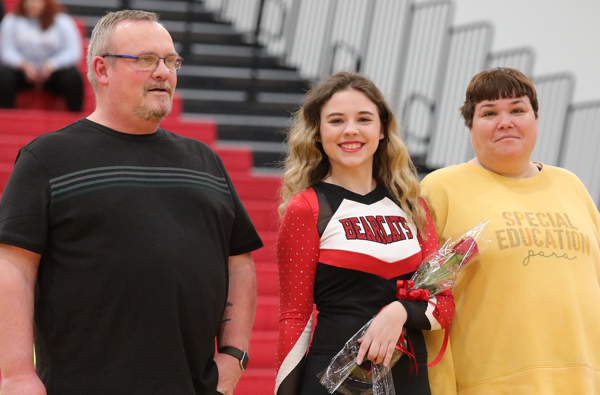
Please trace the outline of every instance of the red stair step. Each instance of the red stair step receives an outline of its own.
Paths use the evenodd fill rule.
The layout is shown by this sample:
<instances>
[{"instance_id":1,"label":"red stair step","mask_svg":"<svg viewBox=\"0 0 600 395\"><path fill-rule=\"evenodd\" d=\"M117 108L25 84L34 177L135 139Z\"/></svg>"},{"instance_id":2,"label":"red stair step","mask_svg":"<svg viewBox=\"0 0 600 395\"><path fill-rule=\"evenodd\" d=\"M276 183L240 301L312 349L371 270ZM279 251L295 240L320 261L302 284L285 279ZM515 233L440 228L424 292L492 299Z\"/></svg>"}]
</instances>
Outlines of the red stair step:
<instances>
[{"instance_id":1,"label":"red stair step","mask_svg":"<svg viewBox=\"0 0 600 395\"><path fill-rule=\"evenodd\" d=\"M57 112L38 110L0 110L0 134L18 134L23 133L37 136L60 129L67 125L76 121L81 117L81 114L66 112Z\"/></svg>"},{"instance_id":2,"label":"red stair step","mask_svg":"<svg viewBox=\"0 0 600 395\"><path fill-rule=\"evenodd\" d=\"M279 280L278 267L276 263L259 263L255 264L255 268L257 280L257 289L258 295L265 296L273 296L277 297L279 294Z\"/></svg>"},{"instance_id":3,"label":"red stair step","mask_svg":"<svg viewBox=\"0 0 600 395\"><path fill-rule=\"evenodd\" d=\"M259 230L259 234L265 246L262 248L252 253L253 259L255 263L276 263L277 258L276 253L276 247L277 231L265 231Z\"/></svg>"},{"instance_id":4,"label":"red stair step","mask_svg":"<svg viewBox=\"0 0 600 395\"><path fill-rule=\"evenodd\" d=\"M251 335L249 354L251 358L249 366L251 368L274 368L276 363L276 358L278 334L278 331L253 331Z\"/></svg>"},{"instance_id":5,"label":"red stair step","mask_svg":"<svg viewBox=\"0 0 600 395\"><path fill-rule=\"evenodd\" d=\"M22 147L26 145L38 136L33 135L29 134L19 135L6 134L0 136L0 162L3 162L13 164L16 158L19 151Z\"/></svg>"},{"instance_id":6,"label":"red stair step","mask_svg":"<svg viewBox=\"0 0 600 395\"><path fill-rule=\"evenodd\" d=\"M30 133L20 133L16 134L2 133L0 131L0 145L8 144L11 145L18 145L23 146L27 144L37 137L38 135Z\"/></svg>"},{"instance_id":7,"label":"red stair step","mask_svg":"<svg viewBox=\"0 0 600 395\"><path fill-rule=\"evenodd\" d=\"M253 329L253 331L274 331L278 330L279 302L279 296L258 295L257 302L256 314Z\"/></svg>"},{"instance_id":8,"label":"red stair step","mask_svg":"<svg viewBox=\"0 0 600 395\"><path fill-rule=\"evenodd\" d=\"M243 147L226 147L218 146L213 148L217 154L222 159L228 173L235 172L243 172L249 176L248 172L253 168L253 155L251 149Z\"/></svg>"},{"instance_id":9,"label":"red stair step","mask_svg":"<svg viewBox=\"0 0 600 395\"><path fill-rule=\"evenodd\" d=\"M0 192L3 191L5 186L7 182L13 167L12 163L0 163Z\"/></svg>"},{"instance_id":10,"label":"red stair step","mask_svg":"<svg viewBox=\"0 0 600 395\"><path fill-rule=\"evenodd\" d=\"M274 393L275 381L275 366L268 368L258 369L250 368L244 372L234 392L235 394L244 395L270 395Z\"/></svg>"},{"instance_id":11,"label":"red stair step","mask_svg":"<svg viewBox=\"0 0 600 395\"><path fill-rule=\"evenodd\" d=\"M255 263L275 263L277 258L276 253L276 247L275 243L269 243L263 239L264 247L258 250L253 251L252 255ZM259 233L260 235L260 230Z\"/></svg>"},{"instance_id":12,"label":"red stair step","mask_svg":"<svg viewBox=\"0 0 600 395\"><path fill-rule=\"evenodd\" d=\"M245 207L255 227L260 231L266 231L270 232L277 231L279 224L278 225L279 220L275 203L267 200L260 201L258 200L242 199Z\"/></svg>"},{"instance_id":13,"label":"red stair step","mask_svg":"<svg viewBox=\"0 0 600 395\"><path fill-rule=\"evenodd\" d=\"M170 115L161 122L161 127L166 130L170 131L179 135L199 140L209 145L213 145L215 143L217 134L216 125L211 120L199 121L184 121Z\"/></svg>"},{"instance_id":14,"label":"red stair step","mask_svg":"<svg viewBox=\"0 0 600 395\"><path fill-rule=\"evenodd\" d=\"M261 177L245 174L232 172L230 175L236 190L242 200L268 200L274 202L278 200L280 185L281 187L281 177Z\"/></svg>"}]
</instances>

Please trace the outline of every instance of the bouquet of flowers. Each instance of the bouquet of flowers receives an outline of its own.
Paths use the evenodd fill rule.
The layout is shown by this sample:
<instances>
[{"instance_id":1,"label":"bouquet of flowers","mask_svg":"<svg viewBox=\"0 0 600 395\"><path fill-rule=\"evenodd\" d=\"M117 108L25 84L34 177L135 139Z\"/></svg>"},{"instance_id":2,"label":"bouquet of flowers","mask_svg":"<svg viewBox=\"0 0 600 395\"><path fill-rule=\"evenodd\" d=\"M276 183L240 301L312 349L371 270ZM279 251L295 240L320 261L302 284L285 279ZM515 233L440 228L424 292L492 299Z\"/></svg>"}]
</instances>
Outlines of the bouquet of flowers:
<instances>
[{"instance_id":1,"label":"bouquet of flowers","mask_svg":"<svg viewBox=\"0 0 600 395\"><path fill-rule=\"evenodd\" d=\"M415 300L429 300L431 296L452 288L457 283L461 269L479 253L480 249L490 241L486 234L486 226L490 221L484 220L466 232L457 239L449 238L439 250L429 255L421 264L411 279L407 281L399 280L397 286L397 295L398 299ZM360 345L357 340L362 338L373 320L372 318L347 342L343 348L332 360L326 369L318 375L321 384L332 394L336 391L346 395L395 395L391 369L404 353L413 359L415 357L406 349L406 340L403 333L397 345L390 363L387 368L380 364L376 365L367 359L359 366L356 361ZM442 358L447 340L447 330L446 338L439 356L429 366L433 366Z\"/></svg>"},{"instance_id":2,"label":"bouquet of flowers","mask_svg":"<svg viewBox=\"0 0 600 395\"><path fill-rule=\"evenodd\" d=\"M485 237L486 226L490 221L484 220L465 233L456 242L454 238L449 238L440 249L427 257L421 264L411 279L414 283L410 288L409 293L413 290L428 290L428 298L439 293L452 288L456 284L461 269L478 254L480 249L489 242L489 238Z\"/></svg>"}]
</instances>

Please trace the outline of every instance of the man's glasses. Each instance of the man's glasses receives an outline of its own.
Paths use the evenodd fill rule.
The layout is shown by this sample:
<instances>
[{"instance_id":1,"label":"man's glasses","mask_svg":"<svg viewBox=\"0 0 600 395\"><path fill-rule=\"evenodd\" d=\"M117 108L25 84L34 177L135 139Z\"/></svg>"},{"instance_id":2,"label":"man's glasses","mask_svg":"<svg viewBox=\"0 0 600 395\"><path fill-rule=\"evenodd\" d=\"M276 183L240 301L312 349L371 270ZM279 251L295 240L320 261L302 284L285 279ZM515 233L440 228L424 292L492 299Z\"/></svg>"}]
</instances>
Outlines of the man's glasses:
<instances>
[{"instance_id":1,"label":"man's glasses","mask_svg":"<svg viewBox=\"0 0 600 395\"><path fill-rule=\"evenodd\" d=\"M143 69L152 69L158 67L159 61L163 59L167 68L173 71L178 71L181 67L183 60L181 57L174 55L163 57L159 57L158 55L150 54L146 54L138 56L125 55L109 54L105 54L101 57L105 57L109 56L118 58L131 59L136 60L133 62L134 66Z\"/></svg>"}]
</instances>

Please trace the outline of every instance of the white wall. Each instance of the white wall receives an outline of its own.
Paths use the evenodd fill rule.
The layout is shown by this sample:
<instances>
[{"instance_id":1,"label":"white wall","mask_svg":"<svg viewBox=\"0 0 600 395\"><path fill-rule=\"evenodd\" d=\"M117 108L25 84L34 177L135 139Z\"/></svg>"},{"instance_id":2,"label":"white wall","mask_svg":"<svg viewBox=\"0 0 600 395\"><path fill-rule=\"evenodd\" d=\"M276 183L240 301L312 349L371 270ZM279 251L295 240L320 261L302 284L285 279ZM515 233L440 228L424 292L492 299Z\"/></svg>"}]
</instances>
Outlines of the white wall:
<instances>
[{"instance_id":1,"label":"white wall","mask_svg":"<svg viewBox=\"0 0 600 395\"><path fill-rule=\"evenodd\" d=\"M455 25L482 20L492 21L495 30L493 42L493 50L501 50L525 46L531 46L537 54L533 72L536 76L566 71L572 72L576 78L574 101L577 102L600 99L600 22L600 0L454 0L456 4Z\"/></svg>"}]
</instances>

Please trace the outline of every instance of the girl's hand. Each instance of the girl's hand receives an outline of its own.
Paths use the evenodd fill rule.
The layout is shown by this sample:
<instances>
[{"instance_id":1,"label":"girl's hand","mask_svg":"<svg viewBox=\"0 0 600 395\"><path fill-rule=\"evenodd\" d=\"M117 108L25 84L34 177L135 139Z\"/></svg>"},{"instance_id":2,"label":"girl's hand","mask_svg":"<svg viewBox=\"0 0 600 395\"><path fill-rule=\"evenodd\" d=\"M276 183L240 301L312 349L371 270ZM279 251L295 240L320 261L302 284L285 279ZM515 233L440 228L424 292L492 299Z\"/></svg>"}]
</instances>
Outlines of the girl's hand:
<instances>
[{"instance_id":1,"label":"girl's hand","mask_svg":"<svg viewBox=\"0 0 600 395\"><path fill-rule=\"evenodd\" d=\"M371 324L362 338L357 341L361 344L357 357L357 364L361 364L365 358L377 364L383 362L384 367L389 366L394 350L402 332L405 323L407 319L407 314L406 310L402 304L398 302L393 302L380 311Z\"/></svg>"}]
</instances>

